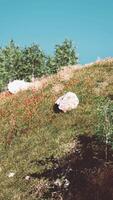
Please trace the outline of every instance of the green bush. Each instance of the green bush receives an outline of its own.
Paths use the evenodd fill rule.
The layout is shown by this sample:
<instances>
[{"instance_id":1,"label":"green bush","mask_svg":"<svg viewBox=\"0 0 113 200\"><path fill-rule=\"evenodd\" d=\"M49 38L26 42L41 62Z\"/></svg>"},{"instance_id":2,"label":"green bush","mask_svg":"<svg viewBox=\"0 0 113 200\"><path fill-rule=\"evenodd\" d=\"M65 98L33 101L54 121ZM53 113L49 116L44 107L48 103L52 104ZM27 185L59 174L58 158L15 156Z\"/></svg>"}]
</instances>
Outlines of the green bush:
<instances>
[{"instance_id":1,"label":"green bush","mask_svg":"<svg viewBox=\"0 0 113 200\"><path fill-rule=\"evenodd\" d=\"M19 78L19 70L22 66L21 57L22 59L22 53L21 49L17 46L15 44L12 39L9 44L9 45L4 48L1 48L0 51L0 67L2 72L3 70L5 74L5 78L3 75L0 76L3 76L3 82L5 81L6 83L10 80L13 80ZM4 79L8 79L7 80L6 82L6 80Z\"/></svg>"},{"instance_id":2,"label":"green bush","mask_svg":"<svg viewBox=\"0 0 113 200\"><path fill-rule=\"evenodd\" d=\"M72 42L68 40L66 40L60 45L56 45L55 47L55 51L53 56L46 56L44 52L41 49L39 45L35 44L34 44L29 47L21 48L15 44L13 40L11 40L9 44L5 47L4 48L0 48L0 91L2 91L7 83L10 81L17 79L24 79L31 82L31 78L41 77L43 75L56 73L61 67L61 66L65 66L72 65L77 63L77 58L75 49L73 46Z\"/></svg>"},{"instance_id":3,"label":"green bush","mask_svg":"<svg viewBox=\"0 0 113 200\"><path fill-rule=\"evenodd\" d=\"M77 58L75 47L73 47L73 44L71 40L67 40L67 39L60 45L56 45L55 50L55 55L54 55L56 66L57 64L58 68L62 66L65 66L77 64L78 56Z\"/></svg>"},{"instance_id":4,"label":"green bush","mask_svg":"<svg viewBox=\"0 0 113 200\"><path fill-rule=\"evenodd\" d=\"M108 99L106 99L102 98L102 100L98 108L97 109L98 125L96 127L96 133L101 139L105 144L105 158L107 162L108 159L108 146L109 144L113 146L113 106L112 102Z\"/></svg>"},{"instance_id":5,"label":"green bush","mask_svg":"<svg viewBox=\"0 0 113 200\"><path fill-rule=\"evenodd\" d=\"M23 56L22 57L22 66L21 70L20 75L22 78L26 77L27 79L32 77L32 76L36 77L40 77L46 73L46 57L44 53L40 48L38 45L33 44L32 46L25 48L22 52Z\"/></svg>"},{"instance_id":6,"label":"green bush","mask_svg":"<svg viewBox=\"0 0 113 200\"><path fill-rule=\"evenodd\" d=\"M59 45L59 44L55 46L55 49L54 56L52 57L49 56L47 59L47 72L50 74L56 73L62 66L67 66L77 64L77 62L78 58L76 54L76 50L71 40L67 40L67 38L63 43Z\"/></svg>"},{"instance_id":7,"label":"green bush","mask_svg":"<svg viewBox=\"0 0 113 200\"><path fill-rule=\"evenodd\" d=\"M58 65L57 65L54 57L52 57L48 56L47 58L46 65L46 70L47 74L53 74L57 72L59 68L58 69Z\"/></svg>"}]
</instances>

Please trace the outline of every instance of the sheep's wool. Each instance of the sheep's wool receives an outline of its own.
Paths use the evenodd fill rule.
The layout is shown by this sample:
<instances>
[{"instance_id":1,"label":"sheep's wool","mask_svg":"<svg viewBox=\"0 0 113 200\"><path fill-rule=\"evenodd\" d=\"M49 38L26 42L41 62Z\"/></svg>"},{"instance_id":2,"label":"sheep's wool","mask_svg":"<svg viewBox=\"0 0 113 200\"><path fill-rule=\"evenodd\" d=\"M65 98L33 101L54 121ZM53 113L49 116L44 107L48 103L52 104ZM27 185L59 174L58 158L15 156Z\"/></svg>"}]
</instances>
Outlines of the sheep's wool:
<instances>
[{"instance_id":1,"label":"sheep's wool","mask_svg":"<svg viewBox=\"0 0 113 200\"><path fill-rule=\"evenodd\" d=\"M72 92L67 92L67 93L60 97L59 97L55 103L56 104L58 105L58 108L64 112L66 112L73 109L76 109L79 103L79 100L76 94Z\"/></svg>"},{"instance_id":2,"label":"sheep's wool","mask_svg":"<svg viewBox=\"0 0 113 200\"><path fill-rule=\"evenodd\" d=\"M25 82L24 80L15 80L11 82L9 82L8 87L9 92L13 94L17 93L18 92L23 90L27 90L29 88L30 84L29 82Z\"/></svg>"}]
</instances>

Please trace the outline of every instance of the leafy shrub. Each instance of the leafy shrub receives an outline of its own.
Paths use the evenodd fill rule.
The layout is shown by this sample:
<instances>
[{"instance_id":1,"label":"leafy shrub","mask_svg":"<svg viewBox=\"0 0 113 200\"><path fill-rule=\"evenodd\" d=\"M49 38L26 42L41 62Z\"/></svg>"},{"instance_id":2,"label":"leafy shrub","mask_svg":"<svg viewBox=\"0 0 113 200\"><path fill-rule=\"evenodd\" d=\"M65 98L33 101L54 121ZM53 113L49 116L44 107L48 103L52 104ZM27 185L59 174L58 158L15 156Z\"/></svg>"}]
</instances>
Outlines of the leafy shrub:
<instances>
[{"instance_id":1,"label":"leafy shrub","mask_svg":"<svg viewBox=\"0 0 113 200\"><path fill-rule=\"evenodd\" d=\"M27 79L32 76L35 77L40 77L46 73L46 65L45 67L46 61L46 57L44 53L40 48L38 45L34 44L29 47L25 48L22 52L23 53L22 60L23 67L21 69L21 76L22 78L26 77ZM24 67L24 71L23 69Z\"/></svg>"},{"instance_id":2,"label":"leafy shrub","mask_svg":"<svg viewBox=\"0 0 113 200\"><path fill-rule=\"evenodd\" d=\"M78 58L76 54L76 50L75 47L73 47L72 41L66 39L63 43L59 45L59 44L55 46L55 49L54 56L52 57L49 56L47 59L47 72L50 74L56 73L62 66L67 66L77 64L77 62Z\"/></svg>"},{"instance_id":3,"label":"leafy shrub","mask_svg":"<svg viewBox=\"0 0 113 200\"><path fill-rule=\"evenodd\" d=\"M57 64L54 57L48 56L47 59L46 66L47 74L53 74L57 72L59 68L57 65Z\"/></svg>"},{"instance_id":4,"label":"leafy shrub","mask_svg":"<svg viewBox=\"0 0 113 200\"><path fill-rule=\"evenodd\" d=\"M113 147L113 106L112 102L108 99L103 99L103 100L97 110L98 122L98 124L96 128L96 134L104 141L106 145L105 150L105 158L107 161L108 157L108 144L111 144Z\"/></svg>"},{"instance_id":5,"label":"leafy shrub","mask_svg":"<svg viewBox=\"0 0 113 200\"><path fill-rule=\"evenodd\" d=\"M56 45L55 49L55 53L54 58L55 56L55 62L58 67L58 68L62 66L64 66L73 65L77 63L77 60L78 58L76 54L75 47L74 48L71 40L67 40L67 39L60 45Z\"/></svg>"},{"instance_id":6,"label":"leafy shrub","mask_svg":"<svg viewBox=\"0 0 113 200\"><path fill-rule=\"evenodd\" d=\"M9 80L8 76L8 72L6 71L4 67L0 66L0 93L4 88L5 90L5 86L7 82L8 84L8 78Z\"/></svg>"},{"instance_id":7,"label":"leafy shrub","mask_svg":"<svg viewBox=\"0 0 113 200\"><path fill-rule=\"evenodd\" d=\"M12 39L10 42L5 48L1 48L0 51L0 91L2 91L8 82L15 79L19 79L19 78L21 79L19 72L23 65L22 64L21 60L22 56L22 52L20 48L17 46L15 44Z\"/></svg>"},{"instance_id":8,"label":"leafy shrub","mask_svg":"<svg viewBox=\"0 0 113 200\"><path fill-rule=\"evenodd\" d=\"M60 68L61 66L72 65L77 63L77 59L75 49L73 46L71 41L66 40L60 45L56 45L55 50L55 52L53 56L46 56L44 52L41 49L39 45L35 44L34 44L29 47L21 48L15 44L13 40L11 40L9 44L5 47L4 48L0 48L0 91L2 91L7 83L15 79L24 79L30 82L32 78L40 77L43 75L56 73Z\"/></svg>"}]
</instances>

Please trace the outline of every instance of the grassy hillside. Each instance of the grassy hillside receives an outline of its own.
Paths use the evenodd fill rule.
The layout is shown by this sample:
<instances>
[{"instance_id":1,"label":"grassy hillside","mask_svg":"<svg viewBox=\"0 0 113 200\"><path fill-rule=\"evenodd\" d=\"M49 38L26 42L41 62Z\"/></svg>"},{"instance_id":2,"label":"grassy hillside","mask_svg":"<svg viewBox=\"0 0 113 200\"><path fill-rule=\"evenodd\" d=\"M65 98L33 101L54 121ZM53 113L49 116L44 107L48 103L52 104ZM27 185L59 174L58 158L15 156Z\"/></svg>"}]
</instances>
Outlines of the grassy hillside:
<instances>
[{"instance_id":1,"label":"grassy hillside","mask_svg":"<svg viewBox=\"0 0 113 200\"><path fill-rule=\"evenodd\" d=\"M60 80L57 76L43 89L36 91L31 91L21 92L15 95L10 95L0 100L0 200L14 200L55 199L63 199L63 197L49 197L47 192L51 186L51 179L40 175L58 166L57 161L69 156L77 142L76 142L79 135L91 136L102 132L103 120L100 115L103 111L102 109L108 101L112 108L113 82L113 60L100 63L96 63L89 67L74 71L72 77L67 80ZM71 91L76 93L80 101L80 103L77 109L66 113L55 113L53 110L54 103L60 95L63 95L66 91ZM54 89L55 85L59 86L59 90L55 93ZM16 174L12 177L9 177L9 173L13 172ZM44 192L48 195L43 196Z\"/></svg>"}]
</instances>

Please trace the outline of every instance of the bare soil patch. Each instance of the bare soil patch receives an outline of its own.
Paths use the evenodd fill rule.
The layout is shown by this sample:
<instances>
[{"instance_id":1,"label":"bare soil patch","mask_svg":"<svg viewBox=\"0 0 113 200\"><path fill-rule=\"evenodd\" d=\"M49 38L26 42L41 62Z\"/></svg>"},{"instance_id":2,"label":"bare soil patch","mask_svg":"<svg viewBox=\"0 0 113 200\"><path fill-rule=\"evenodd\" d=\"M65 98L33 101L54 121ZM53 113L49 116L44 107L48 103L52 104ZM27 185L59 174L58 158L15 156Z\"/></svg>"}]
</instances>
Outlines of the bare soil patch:
<instances>
[{"instance_id":1,"label":"bare soil patch","mask_svg":"<svg viewBox=\"0 0 113 200\"><path fill-rule=\"evenodd\" d=\"M49 191L42 195L44 199L61 200L59 199L66 200L108 200L106 199L113 200L113 151L112 147L108 144L108 161L105 160L105 143L101 140L95 136L87 136L81 135L83 136L79 136L77 145L76 146L71 153L64 158L59 160L52 157L44 159L46 160L42 160L32 161L36 163L35 164L44 166L45 164L50 162L53 166L52 169L46 170L41 174L33 173L35 174L30 174L31 177L36 179L47 178L49 181Z\"/></svg>"}]
</instances>

